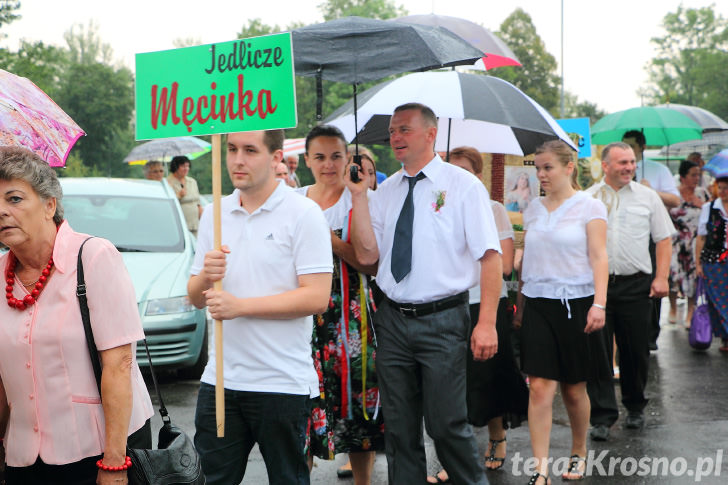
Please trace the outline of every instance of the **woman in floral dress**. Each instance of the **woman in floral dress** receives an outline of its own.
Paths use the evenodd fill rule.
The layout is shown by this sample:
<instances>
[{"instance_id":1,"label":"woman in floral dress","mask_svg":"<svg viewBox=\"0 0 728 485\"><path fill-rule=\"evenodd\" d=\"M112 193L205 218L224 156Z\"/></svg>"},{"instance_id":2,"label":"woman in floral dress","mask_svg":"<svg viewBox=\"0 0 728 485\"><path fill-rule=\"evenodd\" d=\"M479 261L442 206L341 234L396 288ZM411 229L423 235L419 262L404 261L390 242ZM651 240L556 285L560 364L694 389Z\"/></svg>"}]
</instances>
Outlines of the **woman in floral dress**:
<instances>
[{"instance_id":1,"label":"woman in floral dress","mask_svg":"<svg viewBox=\"0 0 728 485\"><path fill-rule=\"evenodd\" d=\"M309 432L309 455L332 460L337 453L349 453L355 485L369 485L376 451L384 449L384 436L374 361L376 341L371 317L375 309L372 303L366 274L374 274L376 267L363 267L356 262L353 247L348 242L351 202L351 195L344 183L344 173L347 162L347 147L345 138L337 128L321 125L313 128L306 138L305 162L314 175L315 183L297 190L320 205L332 231L332 246L334 254L334 269L331 298L327 312L314 316L314 329L312 341L315 366L319 374L320 397L314 404Z\"/></svg>"},{"instance_id":2,"label":"woman in floral dress","mask_svg":"<svg viewBox=\"0 0 728 485\"><path fill-rule=\"evenodd\" d=\"M688 300L688 304L685 325L689 327L695 303L696 275L696 268L694 251L701 206L710 199L709 195L706 190L698 185L701 175L700 167L694 162L685 160L679 166L680 186L680 205L669 211L677 232L673 237L673 247L670 271L670 306L669 321L673 324L676 320L677 307L676 302L678 295Z\"/></svg>"}]
</instances>

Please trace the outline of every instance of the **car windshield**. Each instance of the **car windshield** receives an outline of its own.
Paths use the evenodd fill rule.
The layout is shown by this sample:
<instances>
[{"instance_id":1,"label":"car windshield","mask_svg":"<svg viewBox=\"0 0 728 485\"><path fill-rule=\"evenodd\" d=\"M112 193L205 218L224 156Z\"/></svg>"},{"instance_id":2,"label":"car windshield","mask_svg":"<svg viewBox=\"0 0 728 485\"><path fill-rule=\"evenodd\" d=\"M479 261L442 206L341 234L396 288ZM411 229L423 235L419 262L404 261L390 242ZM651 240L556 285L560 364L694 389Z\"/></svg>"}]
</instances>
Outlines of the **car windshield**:
<instances>
[{"instance_id":1,"label":"car windshield","mask_svg":"<svg viewBox=\"0 0 728 485\"><path fill-rule=\"evenodd\" d=\"M180 252L184 250L184 235L179 215L173 200L137 197L68 195L63 198L65 217L75 231L89 234L110 240L120 252Z\"/></svg>"}]
</instances>

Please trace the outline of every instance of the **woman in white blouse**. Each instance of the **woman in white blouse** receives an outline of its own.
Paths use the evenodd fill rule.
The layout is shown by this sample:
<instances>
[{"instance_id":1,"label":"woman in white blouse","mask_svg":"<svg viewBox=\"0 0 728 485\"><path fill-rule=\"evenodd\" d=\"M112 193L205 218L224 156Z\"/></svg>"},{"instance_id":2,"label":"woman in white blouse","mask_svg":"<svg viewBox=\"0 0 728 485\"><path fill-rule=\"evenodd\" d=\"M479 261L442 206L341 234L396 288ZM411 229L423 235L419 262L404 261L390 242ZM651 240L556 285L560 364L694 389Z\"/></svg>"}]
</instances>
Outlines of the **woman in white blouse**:
<instances>
[{"instance_id":1,"label":"woman in white blouse","mask_svg":"<svg viewBox=\"0 0 728 485\"><path fill-rule=\"evenodd\" d=\"M559 140L547 142L536 150L535 161L538 179L546 195L532 201L524 213L525 242L521 280L522 285L514 324L522 323L522 339L521 358L522 370L530 376L530 391L528 417L532 448L538 466L528 485L545 485L549 483L548 462L553 400L559 383L570 422L572 434L571 456L567 462L556 460L553 468L565 470L563 480L581 480L585 472L586 442L590 410L586 387L586 380L610 373L610 362L599 331L604 327L608 271L608 260L606 248L606 207L599 201L578 190L571 178L575 170L574 153L568 145Z\"/></svg>"}]
</instances>

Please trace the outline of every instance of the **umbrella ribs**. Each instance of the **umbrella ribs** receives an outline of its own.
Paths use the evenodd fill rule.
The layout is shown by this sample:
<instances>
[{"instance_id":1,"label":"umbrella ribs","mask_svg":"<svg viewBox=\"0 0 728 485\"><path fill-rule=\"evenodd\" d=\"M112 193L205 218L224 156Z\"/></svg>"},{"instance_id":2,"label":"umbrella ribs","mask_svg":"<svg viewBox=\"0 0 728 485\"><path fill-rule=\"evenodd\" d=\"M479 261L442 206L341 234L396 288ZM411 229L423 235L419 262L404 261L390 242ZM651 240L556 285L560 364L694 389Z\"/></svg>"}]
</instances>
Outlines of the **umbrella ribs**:
<instances>
[{"instance_id":1,"label":"umbrella ribs","mask_svg":"<svg viewBox=\"0 0 728 485\"><path fill-rule=\"evenodd\" d=\"M242 120L246 116L257 116L261 119L265 119L267 115L275 112L278 106L272 99L271 91L266 89L259 89L256 96L251 89L244 89L244 75L240 73L237 77L237 92L219 95L212 93L200 96L196 100L191 97L185 97L181 103L181 118L178 113L178 102L179 82L173 82L171 88L161 87L161 93L157 84L152 85L151 94L152 99L151 108L151 125L156 130L159 123L164 126L171 120L172 124L177 125L181 121L187 126L188 132L192 131L191 125L195 123L203 125L211 119L225 122L226 118L234 119L238 118ZM210 86L213 92L218 86L213 81Z\"/></svg>"}]
</instances>

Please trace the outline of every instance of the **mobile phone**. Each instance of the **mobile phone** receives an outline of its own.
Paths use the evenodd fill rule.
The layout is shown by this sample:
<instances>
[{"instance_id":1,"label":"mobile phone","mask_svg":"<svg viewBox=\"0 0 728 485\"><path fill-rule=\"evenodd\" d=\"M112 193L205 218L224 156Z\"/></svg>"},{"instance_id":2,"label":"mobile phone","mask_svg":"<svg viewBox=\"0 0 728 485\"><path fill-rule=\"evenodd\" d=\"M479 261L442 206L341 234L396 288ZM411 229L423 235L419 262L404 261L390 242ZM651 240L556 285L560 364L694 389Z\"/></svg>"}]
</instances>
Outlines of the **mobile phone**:
<instances>
[{"instance_id":1,"label":"mobile phone","mask_svg":"<svg viewBox=\"0 0 728 485\"><path fill-rule=\"evenodd\" d=\"M358 172L362 168L361 159L361 155L353 155L353 162L357 165L352 165L350 168L350 177L353 183L360 183L361 179Z\"/></svg>"}]
</instances>

